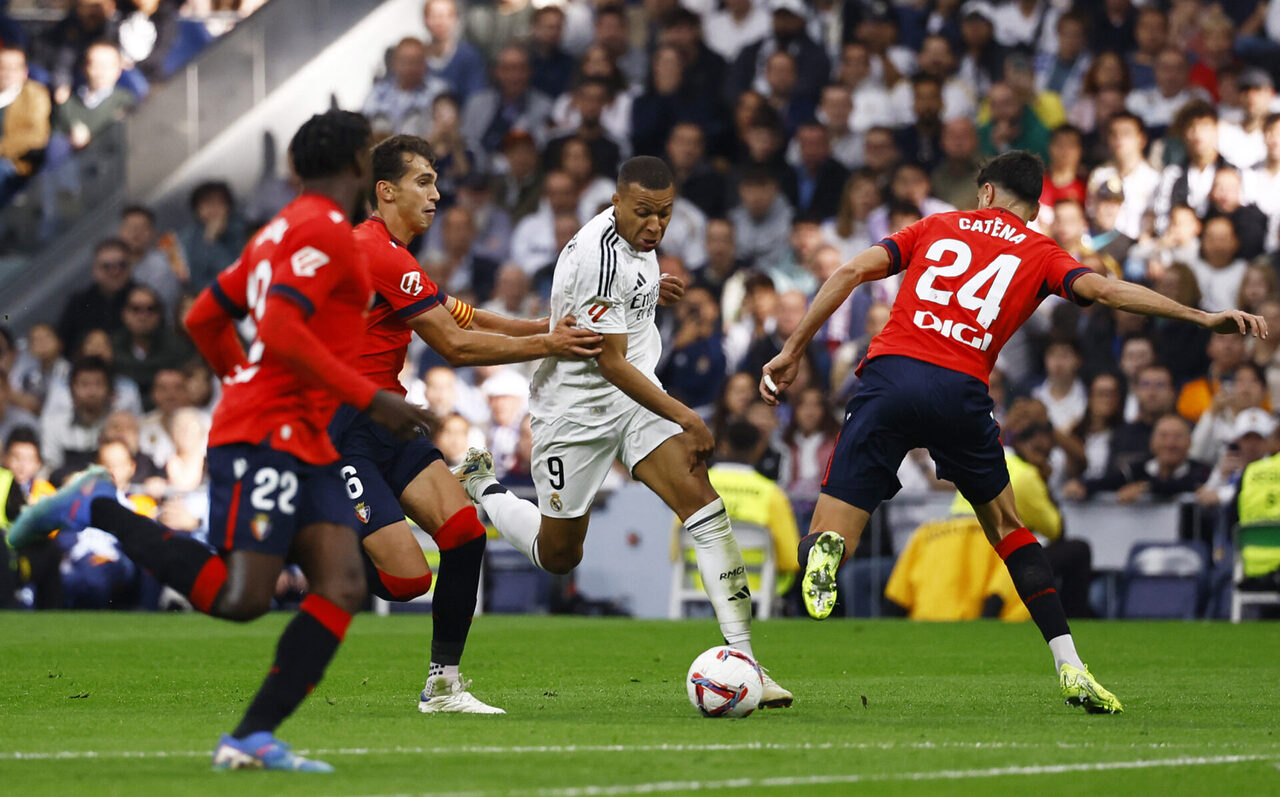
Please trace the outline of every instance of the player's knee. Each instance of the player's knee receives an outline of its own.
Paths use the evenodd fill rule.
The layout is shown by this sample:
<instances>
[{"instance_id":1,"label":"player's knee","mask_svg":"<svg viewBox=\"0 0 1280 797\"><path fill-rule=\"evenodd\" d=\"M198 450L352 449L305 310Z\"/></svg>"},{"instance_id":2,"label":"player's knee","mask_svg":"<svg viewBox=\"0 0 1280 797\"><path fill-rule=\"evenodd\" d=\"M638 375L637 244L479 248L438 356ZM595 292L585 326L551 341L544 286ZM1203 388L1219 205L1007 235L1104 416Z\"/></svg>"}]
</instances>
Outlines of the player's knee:
<instances>
[{"instance_id":1,"label":"player's knee","mask_svg":"<svg viewBox=\"0 0 1280 797\"><path fill-rule=\"evenodd\" d=\"M545 570L553 574L560 575L568 574L580 563L583 553L582 546L543 547L540 543L538 552L540 563Z\"/></svg>"},{"instance_id":2,"label":"player's knee","mask_svg":"<svg viewBox=\"0 0 1280 797\"><path fill-rule=\"evenodd\" d=\"M432 581L432 575L429 570L425 575L414 577L400 577L376 570L377 582L370 575L368 587L371 593L385 600L399 602L407 602L426 594L430 589Z\"/></svg>"},{"instance_id":3,"label":"player's knee","mask_svg":"<svg viewBox=\"0 0 1280 797\"><path fill-rule=\"evenodd\" d=\"M215 613L218 617L236 622L248 622L264 615L270 610L271 596L263 593L228 589L219 596Z\"/></svg>"},{"instance_id":4,"label":"player's knee","mask_svg":"<svg viewBox=\"0 0 1280 797\"><path fill-rule=\"evenodd\" d=\"M367 584L363 568L358 560L337 562L333 561L327 562L323 572L317 573L311 579L311 591L322 596L349 613L355 613L361 609L367 595Z\"/></svg>"}]
</instances>

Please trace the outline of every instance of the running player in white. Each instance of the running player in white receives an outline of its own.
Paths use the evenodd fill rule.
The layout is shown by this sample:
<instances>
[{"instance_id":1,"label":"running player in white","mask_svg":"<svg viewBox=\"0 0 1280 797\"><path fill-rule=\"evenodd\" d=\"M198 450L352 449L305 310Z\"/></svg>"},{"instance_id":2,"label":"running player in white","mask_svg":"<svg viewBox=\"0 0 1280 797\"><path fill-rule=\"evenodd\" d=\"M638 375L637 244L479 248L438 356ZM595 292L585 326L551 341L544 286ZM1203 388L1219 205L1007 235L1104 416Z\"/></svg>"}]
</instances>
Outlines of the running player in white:
<instances>
[{"instance_id":1,"label":"running player in white","mask_svg":"<svg viewBox=\"0 0 1280 797\"><path fill-rule=\"evenodd\" d=\"M666 393L655 375L662 344L653 318L661 297L675 300L683 293L677 279L661 279L655 253L670 219L675 196L673 174L661 159L637 156L622 164L612 206L589 221L561 252L555 270L551 303L552 320L574 315L580 327L603 335L602 351L596 361L549 357L540 365L531 385L533 448L532 472L539 505L515 497L495 480L491 455L473 448L458 472L470 497L481 505L501 535L539 567L554 574L568 573L581 561L592 501L615 459L620 459L634 477L654 491L678 516L694 540L699 569L726 643L753 656L750 640L751 605L744 562L723 503L711 485L704 461L714 450L713 436L698 415ZM765 674L762 707L790 707L794 696Z\"/></svg>"}]
</instances>

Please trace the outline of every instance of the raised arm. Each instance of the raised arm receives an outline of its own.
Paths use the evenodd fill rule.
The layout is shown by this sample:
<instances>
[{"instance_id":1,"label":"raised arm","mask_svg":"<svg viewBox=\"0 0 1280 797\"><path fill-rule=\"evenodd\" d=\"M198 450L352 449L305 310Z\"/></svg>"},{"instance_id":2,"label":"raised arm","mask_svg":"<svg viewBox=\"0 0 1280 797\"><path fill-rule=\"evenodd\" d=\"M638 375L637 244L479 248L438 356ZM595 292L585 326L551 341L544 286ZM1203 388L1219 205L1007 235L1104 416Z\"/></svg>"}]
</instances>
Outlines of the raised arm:
<instances>
[{"instance_id":1,"label":"raised arm","mask_svg":"<svg viewBox=\"0 0 1280 797\"><path fill-rule=\"evenodd\" d=\"M1105 278L1095 273L1081 275L1071 287L1077 296L1100 303L1108 307L1142 315L1161 317L1192 323L1219 334L1241 334L1267 338L1268 332L1265 320L1260 316L1237 310L1232 310L1210 313L1181 304L1141 285L1122 280Z\"/></svg>"},{"instance_id":2,"label":"raised arm","mask_svg":"<svg viewBox=\"0 0 1280 797\"><path fill-rule=\"evenodd\" d=\"M583 358L593 357L600 353L600 335L577 328L572 318L562 319L553 331L547 332L544 327L539 334L516 337L462 328L443 305L438 305L406 321L416 333L453 366L488 365L521 362L551 356Z\"/></svg>"},{"instance_id":3,"label":"raised arm","mask_svg":"<svg viewBox=\"0 0 1280 797\"><path fill-rule=\"evenodd\" d=\"M602 350L597 361L602 376L628 396L647 409L681 426L689 439L691 451L690 468L710 456L714 449L714 439L702 419L692 410L668 394L627 360L627 334L607 334L603 336Z\"/></svg>"},{"instance_id":4,"label":"raised arm","mask_svg":"<svg viewBox=\"0 0 1280 797\"><path fill-rule=\"evenodd\" d=\"M823 284L799 325L785 343L780 353L764 366L760 389L761 395L768 404L777 406L779 394L794 381L801 356L819 329L860 284L885 278L889 275L892 261L889 252L883 246L877 245L864 251L842 266Z\"/></svg>"}]
</instances>

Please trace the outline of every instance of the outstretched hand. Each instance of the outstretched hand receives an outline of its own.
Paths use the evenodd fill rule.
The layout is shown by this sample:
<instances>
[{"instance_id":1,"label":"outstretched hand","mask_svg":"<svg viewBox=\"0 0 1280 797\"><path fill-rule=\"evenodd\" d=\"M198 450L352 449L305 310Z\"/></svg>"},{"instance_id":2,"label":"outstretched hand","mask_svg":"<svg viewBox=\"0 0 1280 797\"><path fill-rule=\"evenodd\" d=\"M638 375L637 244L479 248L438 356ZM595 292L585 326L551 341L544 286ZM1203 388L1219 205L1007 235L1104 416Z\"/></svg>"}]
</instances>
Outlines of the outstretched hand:
<instances>
[{"instance_id":1,"label":"outstretched hand","mask_svg":"<svg viewBox=\"0 0 1280 797\"><path fill-rule=\"evenodd\" d=\"M1239 310L1227 310L1210 314L1208 320L1204 326L1211 331L1220 334L1233 334L1252 335L1259 338L1268 338L1268 330L1266 322L1261 316L1252 314Z\"/></svg>"},{"instance_id":2,"label":"outstretched hand","mask_svg":"<svg viewBox=\"0 0 1280 797\"><path fill-rule=\"evenodd\" d=\"M571 315L562 318L548 335L552 356L586 359L598 356L601 351L602 335L576 326L576 318Z\"/></svg>"},{"instance_id":3,"label":"outstretched hand","mask_svg":"<svg viewBox=\"0 0 1280 797\"><path fill-rule=\"evenodd\" d=\"M365 411L373 420L386 428L401 439L409 440L420 434L433 435L437 422L435 416L427 410L409 403L399 396L387 390L378 390L373 399Z\"/></svg>"}]
</instances>

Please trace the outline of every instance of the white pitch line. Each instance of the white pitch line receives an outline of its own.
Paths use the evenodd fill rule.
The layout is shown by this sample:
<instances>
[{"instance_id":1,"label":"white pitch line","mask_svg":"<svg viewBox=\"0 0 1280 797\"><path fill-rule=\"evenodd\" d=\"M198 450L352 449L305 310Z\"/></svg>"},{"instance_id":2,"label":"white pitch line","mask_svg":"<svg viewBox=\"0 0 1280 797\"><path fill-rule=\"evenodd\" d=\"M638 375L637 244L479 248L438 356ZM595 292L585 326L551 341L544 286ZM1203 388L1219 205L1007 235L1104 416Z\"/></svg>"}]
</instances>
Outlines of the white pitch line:
<instances>
[{"instance_id":1,"label":"white pitch line","mask_svg":"<svg viewBox=\"0 0 1280 797\"><path fill-rule=\"evenodd\" d=\"M302 755L315 756L428 755L557 755L613 753L653 753L872 750L884 751L898 749L921 750L946 749L981 750L1018 749L1120 749L1228 748L1232 746L1212 743L1131 743L1127 745L1061 742L942 742L882 742L774 743L770 742L633 745L456 746L446 747L399 746L380 748L335 748L299 750ZM0 761L21 761L191 758L211 755L211 749L174 751L17 751L0 753ZM1259 745L1251 744L1250 748L1275 749L1280 743Z\"/></svg>"},{"instance_id":2,"label":"white pitch line","mask_svg":"<svg viewBox=\"0 0 1280 797\"><path fill-rule=\"evenodd\" d=\"M765 778L741 778L717 781L664 781L647 783L520 790L497 792L469 792L465 794L490 795L503 794L536 797L615 797L619 795L650 794L680 791L715 790L751 788L788 788L880 782L958 780L1015 776L1035 776L1071 773L1223 765L1275 760L1275 756L1253 755L1230 755L1209 757L1182 757L1170 759L1145 759L1126 761L1039 765L960 770L921 771L900 773L825 775ZM413 797L407 794L393 797Z\"/></svg>"}]
</instances>

